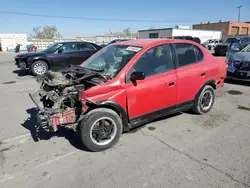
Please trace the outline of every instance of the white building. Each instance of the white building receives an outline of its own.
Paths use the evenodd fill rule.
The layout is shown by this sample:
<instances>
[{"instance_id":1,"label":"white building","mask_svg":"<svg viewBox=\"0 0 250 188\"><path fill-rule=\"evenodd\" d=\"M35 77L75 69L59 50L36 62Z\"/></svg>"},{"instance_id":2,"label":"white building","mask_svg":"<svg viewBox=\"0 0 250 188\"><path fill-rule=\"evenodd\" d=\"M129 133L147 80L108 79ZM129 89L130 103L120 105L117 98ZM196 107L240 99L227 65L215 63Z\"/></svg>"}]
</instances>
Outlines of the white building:
<instances>
[{"instance_id":1,"label":"white building","mask_svg":"<svg viewBox=\"0 0 250 188\"><path fill-rule=\"evenodd\" d=\"M26 49L27 41L27 35L25 34L0 34L0 50L3 51L10 51L14 50L17 44L21 44L20 50L25 49Z\"/></svg>"},{"instance_id":2,"label":"white building","mask_svg":"<svg viewBox=\"0 0 250 188\"><path fill-rule=\"evenodd\" d=\"M138 39L153 38L164 38L178 36L186 36L199 37L201 41L201 43L204 42L209 39L221 39L222 37L222 31L208 30L200 30L184 28L180 28L176 27L178 28L168 28L156 29L144 30L140 30L138 31L139 35Z\"/></svg>"}]
</instances>

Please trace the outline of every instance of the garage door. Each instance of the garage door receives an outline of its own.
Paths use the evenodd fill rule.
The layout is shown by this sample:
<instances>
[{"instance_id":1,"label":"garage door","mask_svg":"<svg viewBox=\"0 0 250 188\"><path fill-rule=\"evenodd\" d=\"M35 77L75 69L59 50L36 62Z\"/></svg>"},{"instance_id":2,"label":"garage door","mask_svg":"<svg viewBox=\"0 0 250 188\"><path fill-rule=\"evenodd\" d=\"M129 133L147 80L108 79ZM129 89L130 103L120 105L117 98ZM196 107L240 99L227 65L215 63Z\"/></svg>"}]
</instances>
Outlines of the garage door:
<instances>
[{"instance_id":1,"label":"garage door","mask_svg":"<svg viewBox=\"0 0 250 188\"><path fill-rule=\"evenodd\" d=\"M245 27L242 27L241 32L241 34L248 34L248 32L249 28Z\"/></svg>"},{"instance_id":2,"label":"garage door","mask_svg":"<svg viewBox=\"0 0 250 188\"><path fill-rule=\"evenodd\" d=\"M239 27L232 27L231 35L238 35L239 33Z\"/></svg>"}]
</instances>

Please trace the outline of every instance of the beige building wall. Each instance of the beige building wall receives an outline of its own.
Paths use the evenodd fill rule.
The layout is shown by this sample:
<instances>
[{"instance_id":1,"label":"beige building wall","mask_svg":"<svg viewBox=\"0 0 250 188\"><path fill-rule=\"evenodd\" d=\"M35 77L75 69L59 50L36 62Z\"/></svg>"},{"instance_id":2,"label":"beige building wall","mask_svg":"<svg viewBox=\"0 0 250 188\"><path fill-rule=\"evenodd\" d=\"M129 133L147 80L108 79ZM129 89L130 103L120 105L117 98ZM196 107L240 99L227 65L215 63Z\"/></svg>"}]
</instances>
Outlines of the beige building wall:
<instances>
[{"instance_id":1,"label":"beige building wall","mask_svg":"<svg viewBox=\"0 0 250 188\"><path fill-rule=\"evenodd\" d=\"M243 35L247 34L250 35L250 23L248 22L219 22L215 23L205 23L197 24L193 25L193 29L211 30L220 30L223 32L222 37L224 39L228 37L228 36L237 35Z\"/></svg>"}]
</instances>

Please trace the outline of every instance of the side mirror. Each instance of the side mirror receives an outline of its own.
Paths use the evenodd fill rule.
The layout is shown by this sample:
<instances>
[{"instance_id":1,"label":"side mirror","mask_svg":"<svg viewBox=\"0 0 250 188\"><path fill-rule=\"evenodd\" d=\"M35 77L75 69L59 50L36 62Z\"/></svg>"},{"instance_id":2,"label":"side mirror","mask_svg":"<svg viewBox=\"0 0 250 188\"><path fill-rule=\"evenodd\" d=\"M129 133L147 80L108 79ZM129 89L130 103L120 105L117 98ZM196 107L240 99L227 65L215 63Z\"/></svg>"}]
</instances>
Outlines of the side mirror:
<instances>
[{"instance_id":1,"label":"side mirror","mask_svg":"<svg viewBox=\"0 0 250 188\"><path fill-rule=\"evenodd\" d=\"M142 80L146 79L145 78L145 76L144 72L136 72L136 71L132 73L130 77L131 81Z\"/></svg>"},{"instance_id":2,"label":"side mirror","mask_svg":"<svg viewBox=\"0 0 250 188\"><path fill-rule=\"evenodd\" d=\"M235 47L231 48L231 50L235 52L239 52L241 50L239 48Z\"/></svg>"}]
</instances>

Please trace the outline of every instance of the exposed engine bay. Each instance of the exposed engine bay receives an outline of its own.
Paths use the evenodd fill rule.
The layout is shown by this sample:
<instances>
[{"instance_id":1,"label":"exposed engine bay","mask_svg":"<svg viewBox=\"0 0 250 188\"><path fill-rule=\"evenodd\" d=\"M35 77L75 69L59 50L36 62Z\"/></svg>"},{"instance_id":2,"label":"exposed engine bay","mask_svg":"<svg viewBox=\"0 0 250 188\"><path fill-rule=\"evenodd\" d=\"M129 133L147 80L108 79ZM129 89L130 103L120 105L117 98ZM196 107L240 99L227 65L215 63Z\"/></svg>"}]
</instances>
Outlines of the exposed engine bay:
<instances>
[{"instance_id":1,"label":"exposed engine bay","mask_svg":"<svg viewBox=\"0 0 250 188\"><path fill-rule=\"evenodd\" d=\"M37 77L37 82L41 84L40 88L37 92L33 94L29 94L31 98L39 110L37 117L38 123L44 130L49 131L57 131L58 125L63 126L68 128L75 129L83 113L82 110L82 105L79 99L79 93L97 85L104 83L112 78L105 76L100 72L84 68L80 66L71 66L71 67L63 69L57 72L49 71L42 76Z\"/></svg>"}]
</instances>

